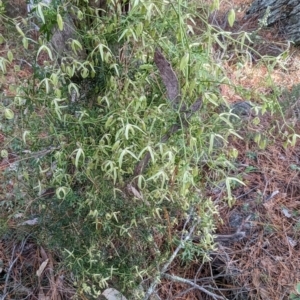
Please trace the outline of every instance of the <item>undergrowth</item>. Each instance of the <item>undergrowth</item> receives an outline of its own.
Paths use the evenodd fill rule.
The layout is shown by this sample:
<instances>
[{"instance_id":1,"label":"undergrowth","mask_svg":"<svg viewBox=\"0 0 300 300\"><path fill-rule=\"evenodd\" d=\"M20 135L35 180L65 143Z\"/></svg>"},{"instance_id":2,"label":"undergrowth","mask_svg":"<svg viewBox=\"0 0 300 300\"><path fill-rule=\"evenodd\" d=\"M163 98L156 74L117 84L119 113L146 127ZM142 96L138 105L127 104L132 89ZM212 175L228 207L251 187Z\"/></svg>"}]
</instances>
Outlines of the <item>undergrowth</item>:
<instances>
[{"instance_id":1,"label":"undergrowth","mask_svg":"<svg viewBox=\"0 0 300 300\"><path fill-rule=\"evenodd\" d=\"M117 288L131 299L146 298L152 287L154 292L157 283L174 252L184 265L192 261L207 261L214 246L215 222L218 218L218 210L205 191L214 187L224 187L230 205L234 202L230 189L241 183L239 179L230 176L237 153L226 147L228 136L238 136L228 105L219 93L219 84L229 82L221 67L213 58L213 45L219 41L214 29L205 20L206 16L201 16L206 27L206 34L195 36L193 30L194 19L199 18L200 5L193 1L178 0L174 2L133 1L129 12L124 13L121 6L113 1L107 1L106 13L100 12L79 1L58 2L48 5L37 3L30 20L10 20L13 26L3 17L3 22L22 38L24 47L31 47L32 55L30 63L33 73L25 84L16 88L15 97L3 102L2 133L12 136L3 149L2 157L12 152L15 156L15 169L9 167L4 174L6 182L10 181L13 189L1 204L6 218L16 220L16 213L24 220L37 218L37 223L28 229L35 239L49 248L60 252L62 264L72 272L79 295L99 296L107 286ZM69 40L68 53L56 53L48 42L53 32L53 26L58 26L60 31L67 25L66 11L70 11L77 29L77 39ZM171 83L179 86L180 104L175 108L168 96L168 87L154 60L155 51L161 51L176 75L176 80ZM183 116L182 106L190 107L200 98L203 105L186 120ZM31 21L41 28L40 35L36 41L26 34ZM9 56L1 61L3 74L13 59ZM137 173L137 166L148 155L150 161ZM201 12L208 14L217 7L201 6ZM202 236L198 243L193 242L192 236ZM175 132L170 129L175 125L179 125Z\"/></svg>"}]
</instances>

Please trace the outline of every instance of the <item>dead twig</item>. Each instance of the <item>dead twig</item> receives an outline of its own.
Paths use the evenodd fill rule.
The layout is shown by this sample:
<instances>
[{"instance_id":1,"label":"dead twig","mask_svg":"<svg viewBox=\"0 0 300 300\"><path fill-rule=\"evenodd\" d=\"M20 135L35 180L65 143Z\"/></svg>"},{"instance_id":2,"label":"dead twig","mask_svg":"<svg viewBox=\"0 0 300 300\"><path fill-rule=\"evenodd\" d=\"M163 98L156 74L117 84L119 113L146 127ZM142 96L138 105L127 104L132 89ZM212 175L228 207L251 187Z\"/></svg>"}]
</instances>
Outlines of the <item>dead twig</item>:
<instances>
[{"instance_id":1,"label":"dead twig","mask_svg":"<svg viewBox=\"0 0 300 300\"><path fill-rule=\"evenodd\" d=\"M144 300L148 300L150 296L154 293L157 285L159 284L161 277L165 276L165 274L168 269L170 265L177 256L179 252L182 248L184 248L186 242L192 238L192 235L196 227L200 222L200 219L198 219L194 225L191 228L188 234L182 239L177 247L167 262L163 267L154 280L147 291L146 296L145 294Z\"/></svg>"},{"instance_id":2,"label":"dead twig","mask_svg":"<svg viewBox=\"0 0 300 300\"><path fill-rule=\"evenodd\" d=\"M167 274L163 274L163 277L170 280L187 284L191 286L195 289L197 289L210 296L214 299L222 299L224 300L224 297L222 296L217 295L209 291L203 287L190 280L174 275Z\"/></svg>"},{"instance_id":3,"label":"dead twig","mask_svg":"<svg viewBox=\"0 0 300 300\"><path fill-rule=\"evenodd\" d=\"M3 290L3 294L1 298L0 296L0 300L5 300L8 295L8 291L7 293L8 287L8 283L12 269L22 253L28 238L27 236L22 242L20 248L20 252L15 259L13 259L15 254L16 246L17 245L14 245L11 258L9 265L9 268L7 272L4 286Z\"/></svg>"}]
</instances>

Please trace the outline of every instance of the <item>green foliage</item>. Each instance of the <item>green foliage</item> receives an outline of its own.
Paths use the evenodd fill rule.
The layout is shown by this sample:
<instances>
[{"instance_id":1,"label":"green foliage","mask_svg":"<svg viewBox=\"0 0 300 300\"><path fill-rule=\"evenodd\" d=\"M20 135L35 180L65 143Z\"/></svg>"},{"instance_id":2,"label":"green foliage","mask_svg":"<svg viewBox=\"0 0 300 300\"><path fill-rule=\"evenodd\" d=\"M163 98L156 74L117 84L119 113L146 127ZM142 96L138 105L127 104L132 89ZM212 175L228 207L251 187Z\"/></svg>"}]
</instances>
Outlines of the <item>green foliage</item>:
<instances>
[{"instance_id":1,"label":"green foliage","mask_svg":"<svg viewBox=\"0 0 300 300\"><path fill-rule=\"evenodd\" d=\"M220 66L213 61L211 54L213 40L204 35L196 38L187 23L196 18L194 3L179 0L175 3L146 1L134 1L129 13L125 15L114 1L107 1L106 13L100 16L83 2L66 4L76 19L82 41L73 43L74 56L61 57L60 64L50 63L42 66L35 64L35 74L27 87L19 88L14 104L3 111L7 123L18 116L22 128L12 142L21 160L19 165L20 195L27 195L19 204L27 215L38 215L39 223L32 231L39 240L54 248L61 249L64 260L76 278L79 292L97 297L106 286L110 285L129 294L142 282L156 276L162 267L194 225L194 235L202 237L197 244L187 241L179 255L183 262L207 260L214 245L213 233L218 210L205 193L205 188L217 184L226 186L229 202L233 203L230 190L242 181L227 175L235 168L230 162L233 154L225 150L227 138L236 133L230 120L231 114L218 111L223 101L218 88L219 84L227 81ZM167 98L162 81L153 60L154 52L158 46L164 53L177 75L183 101L189 108L201 95L204 106L187 121L181 118L180 111L174 110ZM46 42L51 36L54 27L63 23L58 15L64 16L61 4L55 2L46 8L39 2L35 11L42 22L40 44L36 46L36 62L42 53L48 53L49 58L54 60L54 54ZM149 165L142 174L135 174L135 168L148 152L150 157ZM181 124L180 129L165 142L161 140L174 124ZM76 52L81 46L87 51L87 57L83 60L78 58ZM10 204L14 206L21 197L16 198Z\"/></svg>"},{"instance_id":2,"label":"green foliage","mask_svg":"<svg viewBox=\"0 0 300 300\"><path fill-rule=\"evenodd\" d=\"M294 300L299 300L300 298L300 283L298 282L295 288L296 294L292 293L291 295L290 293L289 299Z\"/></svg>"},{"instance_id":3,"label":"green foliage","mask_svg":"<svg viewBox=\"0 0 300 300\"><path fill-rule=\"evenodd\" d=\"M290 115L298 120L299 120L299 112L300 106L299 108L300 90L300 85L296 85L290 90L292 91L284 90L282 93L282 100L280 103L281 108L285 113L291 109L292 107L291 113Z\"/></svg>"},{"instance_id":4,"label":"green foliage","mask_svg":"<svg viewBox=\"0 0 300 300\"><path fill-rule=\"evenodd\" d=\"M45 36L47 40L48 41L49 41L56 26L58 25L59 29L62 30L62 28L59 23L66 14L66 12L62 4L62 0L57 0L51 1L51 3L47 5L43 1L39 0L34 0L33 3L30 13L34 15L38 16L38 20L39 32Z\"/></svg>"}]
</instances>

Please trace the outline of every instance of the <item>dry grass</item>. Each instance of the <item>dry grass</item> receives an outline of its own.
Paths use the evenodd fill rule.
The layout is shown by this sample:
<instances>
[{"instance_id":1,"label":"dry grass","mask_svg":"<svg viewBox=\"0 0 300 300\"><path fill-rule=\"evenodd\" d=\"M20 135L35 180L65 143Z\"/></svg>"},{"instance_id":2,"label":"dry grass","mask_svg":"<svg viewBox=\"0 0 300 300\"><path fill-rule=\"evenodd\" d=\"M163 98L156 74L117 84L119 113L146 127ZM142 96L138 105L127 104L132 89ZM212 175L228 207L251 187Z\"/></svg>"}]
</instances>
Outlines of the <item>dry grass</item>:
<instances>
[{"instance_id":1,"label":"dry grass","mask_svg":"<svg viewBox=\"0 0 300 300\"><path fill-rule=\"evenodd\" d=\"M42 247L37 245L35 241L29 238L22 239L22 241L17 241L17 236L16 239L2 240L0 244L0 260L2 264L0 269L1 271L0 288L2 292L3 299L38 299L42 300L51 299L59 300L64 299L71 299L75 294L75 288L68 281L66 275L62 270L54 272L54 265L57 265L57 260L53 253L48 252Z\"/></svg>"}]
</instances>

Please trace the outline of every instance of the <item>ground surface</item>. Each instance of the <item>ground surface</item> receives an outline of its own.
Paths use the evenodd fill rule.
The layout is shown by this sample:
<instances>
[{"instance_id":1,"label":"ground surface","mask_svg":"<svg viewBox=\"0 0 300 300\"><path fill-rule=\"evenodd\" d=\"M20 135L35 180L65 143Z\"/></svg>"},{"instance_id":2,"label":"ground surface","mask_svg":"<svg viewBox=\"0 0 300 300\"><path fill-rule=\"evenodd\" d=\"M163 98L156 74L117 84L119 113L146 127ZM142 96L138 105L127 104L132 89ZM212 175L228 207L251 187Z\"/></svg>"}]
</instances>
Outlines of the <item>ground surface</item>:
<instances>
[{"instance_id":1,"label":"ground surface","mask_svg":"<svg viewBox=\"0 0 300 300\"><path fill-rule=\"evenodd\" d=\"M211 264L206 265L196 264L191 267L181 270L180 275L186 278L195 278L196 282L223 288L224 295L230 299L270 299L274 300L289 299L290 293L294 291L296 285L300 280L300 246L299 242L300 228L299 160L300 148L299 142L293 147L284 148L282 139L267 132L273 127L276 117L267 114L260 117L260 126L251 125L250 117L246 126L240 131L245 140L232 139L230 146L238 149L237 169L245 185L235 189L234 194L237 200L231 208L222 201L222 189L215 191L214 198L220 209L220 213L223 223L219 225L217 233L228 237L219 243L219 247ZM240 68L234 59L221 62L234 86L241 86L252 92L251 101L261 104L258 94L270 95L274 86L291 90L300 83L300 49L289 45L288 56L270 72L267 65L253 59ZM227 30L255 30L258 20L249 18L245 14L252 1L233 0L229 2L221 1L220 10L212 18L212 22L217 25L224 24L223 28ZM274 48L288 49L288 44L278 32L278 28L268 28L260 31L264 47L258 44L253 47L263 55L274 56ZM163 299L214 299L192 290L189 294L186 285L171 285L167 283L162 285ZM220 85L220 91L230 104L245 100L233 87L226 85ZM268 146L263 149L259 149L252 139L253 134L258 132L265 133L268 140ZM236 23L232 29L224 21L230 8L234 8L236 12ZM296 134L300 134L299 119L289 119L292 123ZM245 237L237 242L232 234L244 233ZM288 97L280 97L279 101L284 103L292 100ZM290 113L286 111L285 118L291 117ZM174 273L178 274L180 270L176 269Z\"/></svg>"}]
</instances>

